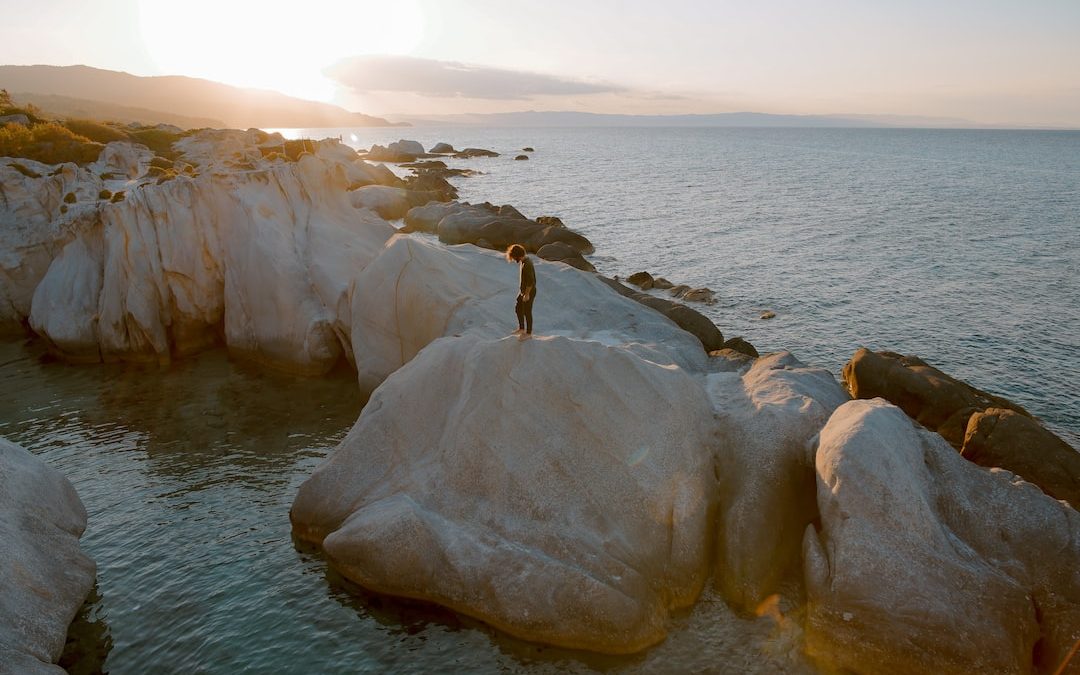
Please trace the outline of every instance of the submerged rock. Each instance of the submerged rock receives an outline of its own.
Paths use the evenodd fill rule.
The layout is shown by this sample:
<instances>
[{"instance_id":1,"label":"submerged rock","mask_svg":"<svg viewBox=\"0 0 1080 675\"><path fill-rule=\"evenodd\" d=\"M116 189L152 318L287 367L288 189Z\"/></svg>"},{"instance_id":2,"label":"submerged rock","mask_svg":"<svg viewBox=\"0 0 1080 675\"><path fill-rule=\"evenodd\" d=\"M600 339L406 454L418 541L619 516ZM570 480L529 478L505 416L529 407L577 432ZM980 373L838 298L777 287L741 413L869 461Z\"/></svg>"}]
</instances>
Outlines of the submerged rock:
<instances>
[{"instance_id":1,"label":"submerged rock","mask_svg":"<svg viewBox=\"0 0 1080 675\"><path fill-rule=\"evenodd\" d=\"M816 461L821 532L808 526L803 544L808 598L807 646L810 653L831 668L884 673L1028 673L1034 668L1051 673L1080 637L1080 514L1005 471L984 469L964 460L939 436L917 426L899 409L879 399L849 402L837 410L821 432Z\"/></svg>"},{"instance_id":2,"label":"submerged rock","mask_svg":"<svg viewBox=\"0 0 1080 675\"><path fill-rule=\"evenodd\" d=\"M94 562L80 550L79 539L86 527L86 512L74 489L66 478L24 449L0 438L0 602L0 673L64 673L63 669L53 665L59 658L63 649L69 625L92 588L96 570Z\"/></svg>"},{"instance_id":3,"label":"submerged rock","mask_svg":"<svg viewBox=\"0 0 1080 675\"><path fill-rule=\"evenodd\" d=\"M634 652L663 639L670 610L694 603L708 575L708 529L714 494L708 434L711 415L701 383L683 370L659 366L619 347L558 337L542 337L526 341L455 338L436 341L378 388L347 438L301 487L290 513L296 535L322 545L331 564L347 578L379 592L433 601L478 618L523 639L610 653ZM658 416L639 414L654 407L666 411Z\"/></svg>"},{"instance_id":4,"label":"submerged rock","mask_svg":"<svg viewBox=\"0 0 1080 675\"><path fill-rule=\"evenodd\" d=\"M468 159L478 157L498 157L499 153L490 150L478 148L467 148L453 154L454 159Z\"/></svg>"}]
</instances>

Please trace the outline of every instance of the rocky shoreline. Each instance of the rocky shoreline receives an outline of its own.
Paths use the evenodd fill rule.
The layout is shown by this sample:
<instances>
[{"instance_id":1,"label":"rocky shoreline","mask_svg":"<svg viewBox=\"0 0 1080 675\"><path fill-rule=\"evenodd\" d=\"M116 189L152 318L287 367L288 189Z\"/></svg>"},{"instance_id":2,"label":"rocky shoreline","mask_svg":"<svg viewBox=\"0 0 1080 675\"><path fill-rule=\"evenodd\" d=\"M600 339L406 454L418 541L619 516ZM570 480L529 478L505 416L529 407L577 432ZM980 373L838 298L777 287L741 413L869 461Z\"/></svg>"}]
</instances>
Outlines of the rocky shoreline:
<instances>
[{"instance_id":1,"label":"rocky shoreline","mask_svg":"<svg viewBox=\"0 0 1080 675\"><path fill-rule=\"evenodd\" d=\"M334 569L370 590L442 604L527 640L607 653L637 652L665 638L673 611L692 605L708 582L739 612L752 613L776 599L785 580L801 579L806 592L805 648L822 668L872 672L1052 672L1080 637L1080 455L1010 402L973 389L912 357L860 351L844 369L844 383L786 352L761 355L690 307L648 292L656 277L631 279L640 291L593 272L590 241L551 216L529 218L510 206L458 203L448 177L458 170L421 161L404 180L373 160L413 163L433 155L471 159L491 151L424 148L407 140L360 155L335 140L294 142L262 132L205 130L181 135L165 154L128 142L108 143L94 163L53 165L0 157L0 327L15 335L30 331L70 362L167 362L222 345L235 358L312 377L348 365L369 400L352 431L299 489L290 516L296 537L320 545ZM513 241L537 255L539 337L523 342L508 337L517 273L498 253ZM5 608L0 625L15 625Z\"/></svg>"}]
</instances>

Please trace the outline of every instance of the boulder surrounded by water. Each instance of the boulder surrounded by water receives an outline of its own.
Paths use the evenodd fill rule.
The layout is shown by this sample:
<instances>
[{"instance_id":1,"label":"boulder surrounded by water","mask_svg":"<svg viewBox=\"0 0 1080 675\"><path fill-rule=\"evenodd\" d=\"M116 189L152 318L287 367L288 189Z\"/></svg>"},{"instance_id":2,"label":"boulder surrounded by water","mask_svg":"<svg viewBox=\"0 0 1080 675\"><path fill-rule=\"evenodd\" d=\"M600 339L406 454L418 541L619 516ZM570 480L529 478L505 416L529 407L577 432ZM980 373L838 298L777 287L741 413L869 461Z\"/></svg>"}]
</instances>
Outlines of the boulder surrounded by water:
<instances>
[{"instance_id":1,"label":"boulder surrounded by water","mask_svg":"<svg viewBox=\"0 0 1080 675\"><path fill-rule=\"evenodd\" d=\"M635 652L664 638L669 611L694 603L708 575L709 527L715 497L710 446L711 411L700 381L682 369L653 364L621 346L557 337L487 339L464 337L437 340L389 378L373 395L350 434L301 487L290 513L296 534L322 545L333 566L350 579L377 591L433 601L479 618L514 635L561 646L613 653Z\"/></svg>"}]
</instances>

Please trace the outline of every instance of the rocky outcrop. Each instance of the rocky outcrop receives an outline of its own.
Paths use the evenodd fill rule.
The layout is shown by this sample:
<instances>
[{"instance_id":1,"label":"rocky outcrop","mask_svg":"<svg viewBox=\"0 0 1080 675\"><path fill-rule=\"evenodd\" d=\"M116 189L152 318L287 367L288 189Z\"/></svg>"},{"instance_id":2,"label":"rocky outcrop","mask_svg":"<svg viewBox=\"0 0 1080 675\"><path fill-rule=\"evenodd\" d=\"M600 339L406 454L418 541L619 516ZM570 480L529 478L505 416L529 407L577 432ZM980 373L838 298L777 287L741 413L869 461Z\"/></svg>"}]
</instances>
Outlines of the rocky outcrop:
<instances>
[{"instance_id":1,"label":"rocky outcrop","mask_svg":"<svg viewBox=\"0 0 1080 675\"><path fill-rule=\"evenodd\" d=\"M479 157L484 157L488 158L493 157L498 157L499 153L490 150L478 148L468 148L455 152L452 156L456 159L469 159Z\"/></svg>"},{"instance_id":2,"label":"rocky outcrop","mask_svg":"<svg viewBox=\"0 0 1080 675\"><path fill-rule=\"evenodd\" d=\"M1001 467L1019 475L1039 487L1051 497L1066 501L1080 511L1080 453L1031 418L1007 409L991 408L973 414L969 420L961 451L963 457L977 464L988 467Z\"/></svg>"},{"instance_id":3,"label":"rocky outcrop","mask_svg":"<svg viewBox=\"0 0 1080 675\"><path fill-rule=\"evenodd\" d=\"M430 193L395 187L379 185L368 185L356 189L350 192L350 203L357 208L369 208L382 218L388 220L403 219L410 209L419 204L425 204L432 200L435 196Z\"/></svg>"},{"instance_id":4,"label":"rocky outcrop","mask_svg":"<svg viewBox=\"0 0 1080 675\"><path fill-rule=\"evenodd\" d=\"M637 292L629 288L615 280L600 276L599 279L621 295L634 300L664 315L677 325L698 338L707 353L722 349L724 345L724 338L721 331L708 318L696 311L684 305L645 293Z\"/></svg>"},{"instance_id":5,"label":"rocky outcrop","mask_svg":"<svg viewBox=\"0 0 1080 675\"><path fill-rule=\"evenodd\" d=\"M725 340L721 349L729 349L744 354L753 358L758 358L759 354L755 346L741 336L737 336Z\"/></svg>"},{"instance_id":6,"label":"rocky outcrop","mask_svg":"<svg viewBox=\"0 0 1080 675\"><path fill-rule=\"evenodd\" d=\"M256 133L210 131L184 139L174 146L201 169L199 176L177 175L165 181L125 181L126 198L118 202L77 197L66 214L49 213L52 203L26 210L59 225L24 228L32 236L52 237L53 259L19 258L26 246L18 241L5 245L4 255L15 259L14 267L26 280L3 284L15 314L28 310L28 325L62 355L74 361L124 360L165 362L222 340L234 355L288 371L309 374L325 373L341 358L347 338L348 289L353 276L379 252L394 230L380 216L352 206L347 188L368 185L379 176L338 143L316 143L294 162L262 155ZM65 166L71 182L97 187L93 175ZM21 296L33 285L30 304Z\"/></svg>"},{"instance_id":7,"label":"rocky outcrop","mask_svg":"<svg viewBox=\"0 0 1080 675\"><path fill-rule=\"evenodd\" d=\"M710 412L700 382L682 370L662 367L613 344L541 336L528 341L453 338L436 341L379 387L345 440L301 487L290 513L296 536L322 545L330 563L347 578L376 591L437 602L523 638L573 648L615 653L634 652L664 639L669 611L693 603L708 576L708 529L714 496L708 431ZM538 266L541 277L539 301L544 297L544 266ZM664 415L641 415L642 410L659 408ZM563 268L594 283L591 276Z\"/></svg>"},{"instance_id":8,"label":"rocky outcrop","mask_svg":"<svg viewBox=\"0 0 1080 675\"><path fill-rule=\"evenodd\" d=\"M1023 408L1005 399L977 389L940 371L916 356L905 356L891 352L873 352L861 347L843 369L843 379L854 398L883 398L898 406L911 417L930 430L939 432L956 450L961 449L969 418L974 412L992 407L1009 409L1026 416L1030 416Z\"/></svg>"},{"instance_id":9,"label":"rocky outcrop","mask_svg":"<svg viewBox=\"0 0 1080 675\"><path fill-rule=\"evenodd\" d=\"M468 243L502 251L514 243L521 244L529 252L534 253L544 246L553 243L565 244L581 254L591 254L594 250L592 244L584 237L561 225L544 224L527 218L511 206L506 205L498 207L490 204L474 205L453 203L440 206L425 206L415 214L406 215L404 232L422 231L437 234L440 240L451 245Z\"/></svg>"},{"instance_id":10,"label":"rocky outcrop","mask_svg":"<svg viewBox=\"0 0 1080 675\"><path fill-rule=\"evenodd\" d=\"M61 655L69 625L92 588L95 577L95 564L80 550L79 539L86 526L86 512L73 487L62 475L22 448L0 438L0 542L0 643L0 673L65 673L55 663Z\"/></svg>"},{"instance_id":11,"label":"rocky outcrop","mask_svg":"<svg viewBox=\"0 0 1080 675\"><path fill-rule=\"evenodd\" d=\"M380 255L356 277L352 306L352 351L362 390L369 392L438 337L467 335L488 339L506 335L517 326L513 311L518 285L518 269L501 255L470 246L445 247L426 238L398 234ZM597 277L565 265L536 260L537 294L534 309L537 333L620 344L652 362L677 365L690 372L703 372L709 359L697 339L656 312L611 292Z\"/></svg>"},{"instance_id":12,"label":"rocky outcrop","mask_svg":"<svg viewBox=\"0 0 1080 675\"><path fill-rule=\"evenodd\" d=\"M439 142L434 145L429 151L430 153L435 154L448 154L456 152L452 145L444 142Z\"/></svg>"},{"instance_id":13,"label":"rocky outcrop","mask_svg":"<svg viewBox=\"0 0 1080 675\"><path fill-rule=\"evenodd\" d=\"M821 531L808 526L804 542L805 574L808 598L807 649L827 667L858 672L897 673L1052 672L1080 637L1080 514L1005 471L984 469L962 459L941 437L913 424L903 411L879 399L846 403L835 412L821 433L816 462Z\"/></svg>"},{"instance_id":14,"label":"rocky outcrop","mask_svg":"<svg viewBox=\"0 0 1080 675\"><path fill-rule=\"evenodd\" d=\"M537 252L537 256L545 260L556 262L562 262L584 271L591 272L596 272L595 268L589 261L584 258L578 250L568 244L561 242L556 242L541 246Z\"/></svg>"},{"instance_id":15,"label":"rocky outcrop","mask_svg":"<svg viewBox=\"0 0 1080 675\"><path fill-rule=\"evenodd\" d=\"M364 158L370 161L376 161L396 163L401 162L410 162L427 155L422 145L416 141L401 139L386 146L386 147L376 144L369 149Z\"/></svg>"},{"instance_id":16,"label":"rocky outcrop","mask_svg":"<svg viewBox=\"0 0 1080 675\"><path fill-rule=\"evenodd\" d=\"M800 571L802 531L817 516L813 458L808 446L832 413L849 397L829 371L804 365L788 352L779 352L753 361L751 366L732 372L718 372L707 376L707 390L717 418L716 434L718 490L717 548L715 579L726 600L739 611L752 612L769 596L777 591L783 578Z\"/></svg>"}]
</instances>

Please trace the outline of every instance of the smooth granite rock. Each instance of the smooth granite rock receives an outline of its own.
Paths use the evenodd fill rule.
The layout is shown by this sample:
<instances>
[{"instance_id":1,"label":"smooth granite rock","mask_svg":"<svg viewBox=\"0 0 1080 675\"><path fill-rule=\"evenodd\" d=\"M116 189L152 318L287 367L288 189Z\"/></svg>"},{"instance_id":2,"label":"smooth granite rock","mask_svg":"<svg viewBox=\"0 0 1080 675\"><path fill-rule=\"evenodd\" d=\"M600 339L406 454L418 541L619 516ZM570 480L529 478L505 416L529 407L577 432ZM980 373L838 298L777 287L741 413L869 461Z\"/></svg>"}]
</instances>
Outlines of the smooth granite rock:
<instances>
[{"instance_id":1,"label":"smooth granite rock","mask_svg":"<svg viewBox=\"0 0 1080 675\"><path fill-rule=\"evenodd\" d=\"M361 389L368 392L434 340L444 336L469 335L488 339L506 335L518 326L513 309L518 291L518 265L507 263L503 255L470 246L447 247L417 235L398 235L388 244L384 252L357 276L352 297L352 349ZM542 335L559 335L611 344L625 344L643 357L659 363L674 364L692 372L704 371L708 358L695 337L684 331L662 315L611 292L596 276L564 265L534 259L537 281L537 294L534 306L535 331Z\"/></svg>"},{"instance_id":2,"label":"smooth granite rock","mask_svg":"<svg viewBox=\"0 0 1080 675\"><path fill-rule=\"evenodd\" d=\"M755 359L747 369L709 374L706 385L717 419L716 436L719 505L717 527L716 582L728 603L742 612L753 612L770 594L775 593L784 577L799 572L801 560L800 546L803 530L817 517L815 483L811 443L834 410L850 398L828 370L808 367L786 351Z\"/></svg>"},{"instance_id":3,"label":"smooth granite rock","mask_svg":"<svg viewBox=\"0 0 1080 675\"><path fill-rule=\"evenodd\" d=\"M64 670L54 664L62 653L69 625L92 588L96 572L95 563L80 550L79 539L87 524L86 512L74 489L65 477L24 449L4 439L0 439L0 598L0 673L23 674L42 673L63 674Z\"/></svg>"},{"instance_id":4,"label":"smooth granite rock","mask_svg":"<svg viewBox=\"0 0 1080 675\"><path fill-rule=\"evenodd\" d=\"M808 526L804 541L805 576L808 597L807 650L828 668L877 673L1004 673L1053 672L1080 637L1080 514L1005 470L988 470L965 460L940 437L913 423L902 410L880 399L853 401L838 408L822 431L816 457L821 530Z\"/></svg>"},{"instance_id":5,"label":"smooth granite rock","mask_svg":"<svg viewBox=\"0 0 1080 675\"><path fill-rule=\"evenodd\" d=\"M694 603L708 575L708 532L714 492L709 441L711 413L700 380L679 369L650 362L619 346L559 337L490 340L469 337L442 339L430 345L377 389L350 434L302 486L290 512L295 535L322 545L331 564L347 578L375 591L435 602L480 619L521 638L568 647L615 653L635 652L664 638L670 611Z\"/></svg>"}]
</instances>

